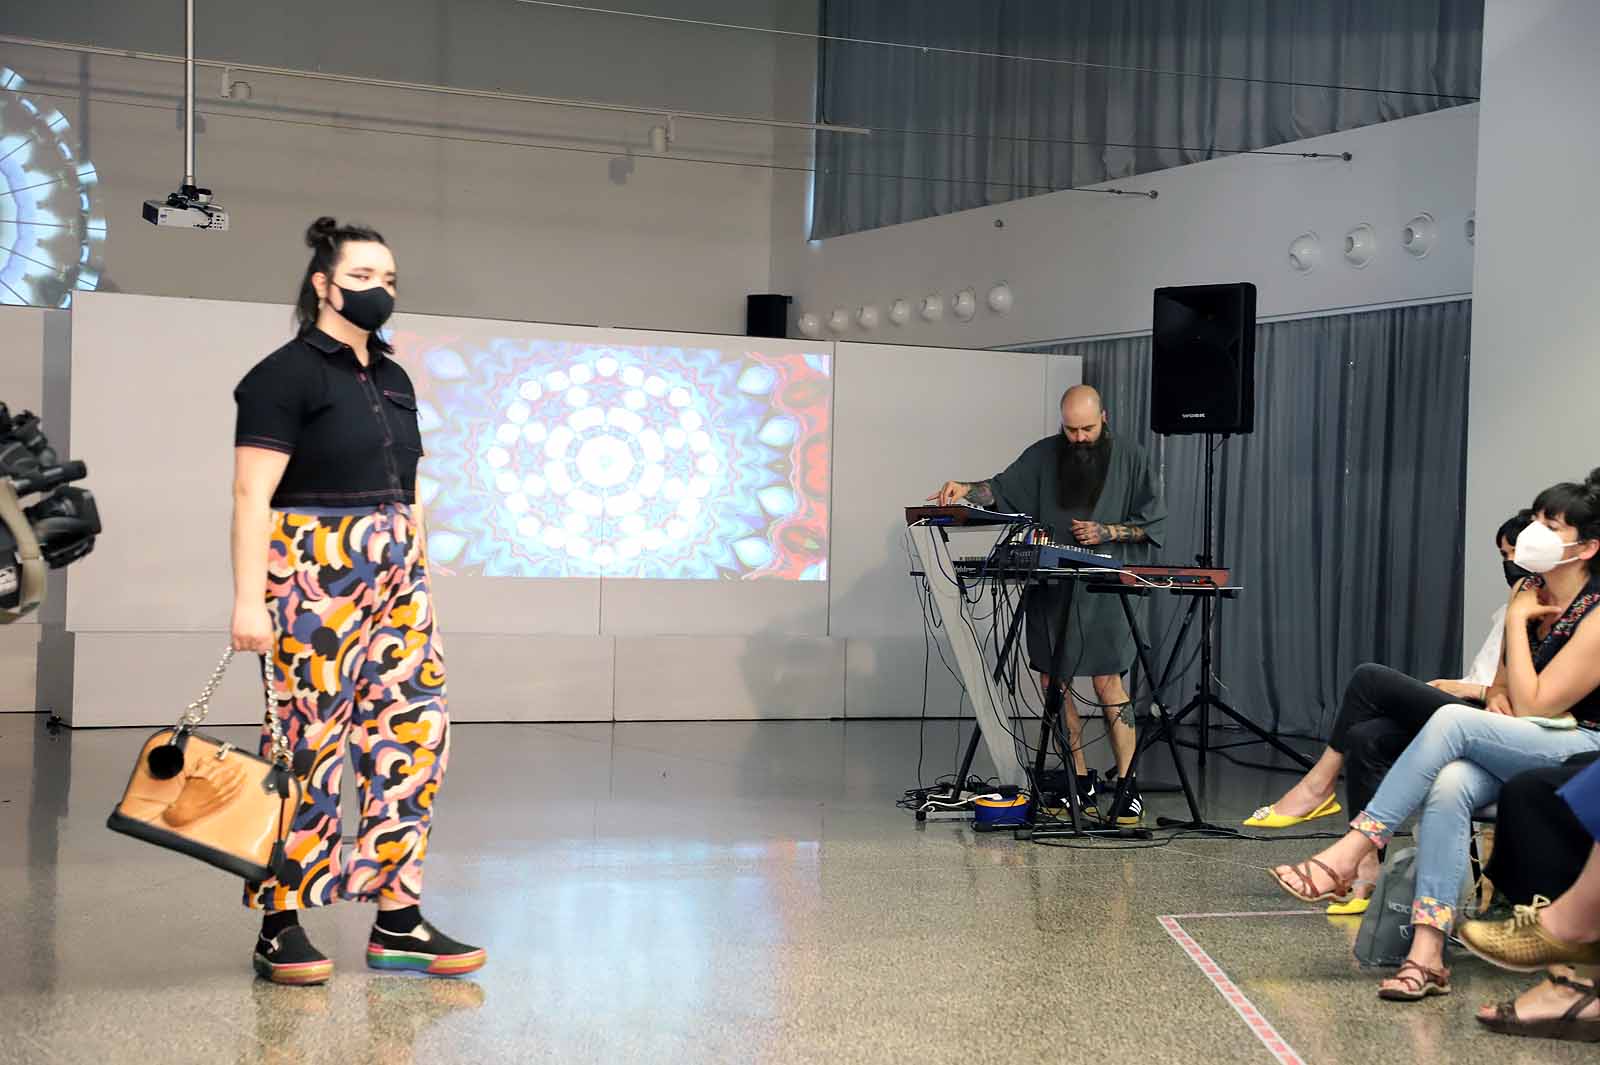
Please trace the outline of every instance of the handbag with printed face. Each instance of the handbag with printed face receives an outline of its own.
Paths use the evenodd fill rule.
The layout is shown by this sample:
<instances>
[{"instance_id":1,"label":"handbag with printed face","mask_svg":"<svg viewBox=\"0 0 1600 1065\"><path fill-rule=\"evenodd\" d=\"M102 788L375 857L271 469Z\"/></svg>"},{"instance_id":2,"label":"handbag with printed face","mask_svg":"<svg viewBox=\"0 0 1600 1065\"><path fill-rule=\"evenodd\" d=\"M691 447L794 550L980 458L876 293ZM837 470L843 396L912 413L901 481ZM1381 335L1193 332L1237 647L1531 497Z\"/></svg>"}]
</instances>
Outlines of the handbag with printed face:
<instances>
[{"instance_id":1,"label":"handbag with printed face","mask_svg":"<svg viewBox=\"0 0 1600 1065\"><path fill-rule=\"evenodd\" d=\"M227 650L201 694L173 727L157 731L143 745L123 796L107 820L110 829L195 858L256 883L283 871L285 840L301 797L301 784L292 772L290 755L273 702L271 680L263 658L263 676L266 686L265 724L273 738L270 757L266 759L198 731L208 712L210 702L235 652Z\"/></svg>"}]
</instances>

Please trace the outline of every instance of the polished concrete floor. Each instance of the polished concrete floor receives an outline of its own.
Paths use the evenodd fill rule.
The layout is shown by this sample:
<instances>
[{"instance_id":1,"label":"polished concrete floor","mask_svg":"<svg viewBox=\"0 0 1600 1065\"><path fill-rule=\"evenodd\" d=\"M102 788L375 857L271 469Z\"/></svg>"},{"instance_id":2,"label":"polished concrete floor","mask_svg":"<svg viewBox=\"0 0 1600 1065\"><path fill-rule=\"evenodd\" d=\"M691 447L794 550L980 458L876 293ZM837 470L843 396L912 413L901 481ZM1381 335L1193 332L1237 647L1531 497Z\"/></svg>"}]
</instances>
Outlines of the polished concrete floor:
<instances>
[{"instance_id":1,"label":"polished concrete floor","mask_svg":"<svg viewBox=\"0 0 1600 1065\"><path fill-rule=\"evenodd\" d=\"M429 854L427 912L444 929L490 948L489 967L461 982L368 974L361 957L370 911L348 905L309 915L307 926L340 967L325 988L282 989L254 981L248 963L254 928L229 877L105 830L141 732L50 732L35 714L0 716L0 1062L302 1063L617 1062L681 1063L1272 1062L1273 1056L1158 919L1164 915L1228 912L1247 916L1179 917L1185 930L1305 1063L1457 1061L1548 1062L1592 1060L1592 1049L1492 1036L1472 1023L1471 1008L1525 983L1462 958L1456 995L1419 1005L1383 1004L1350 956L1355 924L1310 913L1273 891L1262 869L1316 844L1182 838L1158 847L1044 847L946 822L919 825L893 802L916 779L917 723L859 722L459 726ZM1235 822L1289 779L1212 761L1205 797L1211 819ZM926 777L949 770L956 739L949 722L928 725ZM1176 795L1158 795L1150 805L1174 813Z\"/></svg>"}]
</instances>

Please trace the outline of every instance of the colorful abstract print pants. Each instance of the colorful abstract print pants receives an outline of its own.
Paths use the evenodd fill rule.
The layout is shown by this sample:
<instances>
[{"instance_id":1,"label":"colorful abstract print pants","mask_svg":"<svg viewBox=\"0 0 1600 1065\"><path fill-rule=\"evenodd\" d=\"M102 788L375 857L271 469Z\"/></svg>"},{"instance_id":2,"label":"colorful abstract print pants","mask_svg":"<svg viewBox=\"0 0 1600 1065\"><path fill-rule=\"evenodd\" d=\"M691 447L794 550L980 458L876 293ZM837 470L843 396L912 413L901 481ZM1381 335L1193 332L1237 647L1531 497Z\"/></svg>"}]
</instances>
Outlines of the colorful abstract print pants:
<instances>
[{"instance_id":1,"label":"colorful abstract print pants","mask_svg":"<svg viewBox=\"0 0 1600 1065\"><path fill-rule=\"evenodd\" d=\"M276 633L274 672L277 705L304 794L285 847L290 870L281 878L246 886L246 905L267 910L292 910L345 900L419 902L432 808L446 767L449 744L444 668L417 524L409 506L387 505L357 514L275 513L268 562L268 602ZM347 749L352 754L362 815L353 855L341 856L339 794ZM271 748L263 729L262 752Z\"/></svg>"}]
</instances>

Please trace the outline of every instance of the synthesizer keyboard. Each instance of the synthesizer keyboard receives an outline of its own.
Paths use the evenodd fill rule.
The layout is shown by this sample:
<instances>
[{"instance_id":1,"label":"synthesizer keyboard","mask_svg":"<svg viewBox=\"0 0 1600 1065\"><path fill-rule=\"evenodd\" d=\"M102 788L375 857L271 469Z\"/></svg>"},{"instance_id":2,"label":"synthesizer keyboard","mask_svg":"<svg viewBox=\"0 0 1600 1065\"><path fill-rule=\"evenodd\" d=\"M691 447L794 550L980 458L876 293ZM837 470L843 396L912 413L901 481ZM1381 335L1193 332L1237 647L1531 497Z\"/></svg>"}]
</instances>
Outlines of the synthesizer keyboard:
<instances>
[{"instance_id":1,"label":"synthesizer keyboard","mask_svg":"<svg viewBox=\"0 0 1600 1065\"><path fill-rule=\"evenodd\" d=\"M994 511L963 503L946 506L911 506L905 508L906 525L978 526L1032 524L1031 516Z\"/></svg>"},{"instance_id":2,"label":"synthesizer keyboard","mask_svg":"<svg viewBox=\"0 0 1600 1065\"><path fill-rule=\"evenodd\" d=\"M1123 569L1123 563L1114 556L1093 551L1081 546L1053 544L1008 544L999 545L990 555L967 557L957 560L960 564L973 568L987 567L991 569L1009 572L1075 568L1117 570Z\"/></svg>"}]
</instances>

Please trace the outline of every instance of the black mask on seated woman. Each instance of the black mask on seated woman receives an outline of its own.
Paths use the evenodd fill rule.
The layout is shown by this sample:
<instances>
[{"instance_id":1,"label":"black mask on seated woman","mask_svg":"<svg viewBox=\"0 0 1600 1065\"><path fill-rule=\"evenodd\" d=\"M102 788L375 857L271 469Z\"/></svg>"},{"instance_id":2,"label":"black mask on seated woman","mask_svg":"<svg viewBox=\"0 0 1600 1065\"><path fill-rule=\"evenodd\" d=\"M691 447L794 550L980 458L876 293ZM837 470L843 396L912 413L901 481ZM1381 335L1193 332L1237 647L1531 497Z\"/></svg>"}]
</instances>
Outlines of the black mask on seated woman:
<instances>
[{"instance_id":1,"label":"black mask on seated woman","mask_svg":"<svg viewBox=\"0 0 1600 1065\"><path fill-rule=\"evenodd\" d=\"M1531 576L1531 572L1517 565L1514 561L1506 559L1503 563L1503 570L1508 586L1514 586L1518 580Z\"/></svg>"}]
</instances>

